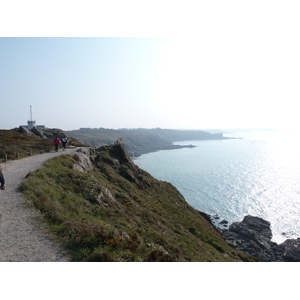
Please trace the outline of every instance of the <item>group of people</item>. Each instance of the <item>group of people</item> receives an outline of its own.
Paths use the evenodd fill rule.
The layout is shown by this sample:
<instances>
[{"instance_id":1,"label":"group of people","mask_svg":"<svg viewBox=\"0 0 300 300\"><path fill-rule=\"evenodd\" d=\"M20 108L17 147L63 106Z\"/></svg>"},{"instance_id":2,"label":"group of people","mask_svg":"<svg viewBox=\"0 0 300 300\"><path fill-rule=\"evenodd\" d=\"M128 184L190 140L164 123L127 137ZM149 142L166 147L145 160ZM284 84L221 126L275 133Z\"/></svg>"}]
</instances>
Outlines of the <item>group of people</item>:
<instances>
[{"instance_id":1,"label":"group of people","mask_svg":"<svg viewBox=\"0 0 300 300\"><path fill-rule=\"evenodd\" d=\"M55 151L58 152L58 150L60 143L61 143L63 147L63 151L65 151L68 140L69 139L65 136L63 136L60 140L57 136L53 141L55 146Z\"/></svg>"}]
</instances>

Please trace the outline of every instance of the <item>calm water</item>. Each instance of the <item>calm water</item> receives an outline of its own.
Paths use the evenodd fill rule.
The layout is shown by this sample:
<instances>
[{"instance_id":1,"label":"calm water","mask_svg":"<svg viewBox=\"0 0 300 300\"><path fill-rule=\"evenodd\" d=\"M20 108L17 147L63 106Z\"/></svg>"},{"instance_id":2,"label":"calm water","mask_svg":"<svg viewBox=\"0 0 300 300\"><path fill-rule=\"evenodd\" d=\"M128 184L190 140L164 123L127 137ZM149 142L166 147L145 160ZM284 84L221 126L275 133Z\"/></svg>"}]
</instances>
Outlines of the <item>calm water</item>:
<instances>
[{"instance_id":1,"label":"calm water","mask_svg":"<svg viewBox=\"0 0 300 300\"><path fill-rule=\"evenodd\" d=\"M300 237L300 224L298 220L300 213L300 142L297 138L298 133L289 131L277 131L275 132L264 132L223 134L228 137L242 137L243 139L208 141L192 141L180 142L174 144L192 144L198 146L194 148L160 151L144 155L135 160L136 164L158 179L170 182L182 193L188 203L195 208L209 214L216 214L230 222L241 221L246 214L262 217L270 222L273 235L273 241L280 243L286 239Z\"/></svg>"}]
</instances>

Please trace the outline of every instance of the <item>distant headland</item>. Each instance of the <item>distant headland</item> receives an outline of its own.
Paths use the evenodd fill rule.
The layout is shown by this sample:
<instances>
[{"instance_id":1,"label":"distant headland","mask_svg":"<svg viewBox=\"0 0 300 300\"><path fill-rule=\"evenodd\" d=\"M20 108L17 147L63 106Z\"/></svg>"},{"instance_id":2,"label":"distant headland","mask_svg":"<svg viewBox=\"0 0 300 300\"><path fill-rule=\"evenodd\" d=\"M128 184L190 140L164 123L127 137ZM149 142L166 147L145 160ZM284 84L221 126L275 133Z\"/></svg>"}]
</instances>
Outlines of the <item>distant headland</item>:
<instances>
[{"instance_id":1,"label":"distant headland","mask_svg":"<svg viewBox=\"0 0 300 300\"><path fill-rule=\"evenodd\" d=\"M222 132L215 133L211 133L200 130L186 130L164 129L159 128L149 129L140 128L136 129L117 129L95 128L96 129L88 128L81 128L77 130L68 131L68 134L86 144L97 147L111 144L116 140L121 138L124 142L130 157L137 157L143 154L160 150L167 150L184 148L189 147L196 147L192 145L173 145L174 142L198 140L212 140L231 139L223 136Z\"/></svg>"}]
</instances>

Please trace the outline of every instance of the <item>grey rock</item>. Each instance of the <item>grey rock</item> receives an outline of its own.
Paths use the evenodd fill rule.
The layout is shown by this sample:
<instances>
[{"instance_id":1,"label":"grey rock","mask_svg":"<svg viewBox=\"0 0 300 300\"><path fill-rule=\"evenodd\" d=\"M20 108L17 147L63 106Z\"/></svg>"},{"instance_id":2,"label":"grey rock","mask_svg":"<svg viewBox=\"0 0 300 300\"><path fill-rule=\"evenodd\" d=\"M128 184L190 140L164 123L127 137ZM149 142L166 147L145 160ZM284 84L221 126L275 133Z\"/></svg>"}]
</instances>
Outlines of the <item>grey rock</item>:
<instances>
[{"instance_id":1,"label":"grey rock","mask_svg":"<svg viewBox=\"0 0 300 300\"><path fill-rule=\"evenodd\" d=\"M284 247L284 251L283 256L286 261L293 262L299 262L300 260L300 238L296 238L298 239L289 239L287 240L283 243Z\"/></svg>"},{"instance_id":2,"label":"grey rock","mask_svg":"<svg viewBox=\"0 0 300 300\"><path fill-rule=\"evenodd\" d=\"M227 220L223 220L219 223L225 226L229 225L228 224L228 221Z\"/></svg>"},{"instance_id":3,"label":"grey rock","mask_svg":"<svg viewBox=\"0 0 300 300\"><path fill-rule=\"evenodd\" d=\"M95 156L95 152L93 149L89 148L82 148L80 149L72 155L75 159L77 162L77 164L74 164L74 168L82 172L86 172L90 171L94 169L94 165L93 160Z\"/></svg>"},{"instance_id":4,"label":"grey rock","mask_svg":"<svg viewBox=\"0 0 300 300\"><path fill-rule=\"evenodd\" d=\"M245 215L243 222L250 230L258 231L259 232L265 237L269 239L273 238L272 237L272 232L270 228L270 222L258 217L254 217L250 215L246 216Z\"/></svg>"},{"instance_id":5,"label":"grey rock","mask_svg":"<svg viewBox=\"0 0 300 300\"><path fill-rule=\"evenodd\" d=\"M272 236L272 232L270 228L270 222L258 217L248 215L244 217L243 222L235 222L230 225L228 230L226 229L218 229L227 243L238 250L252 256L257 258L261 261L266 262L300 262L300 238L296 239L289 239L279 245L271 241Z\"/></svg>"},{"instance_id":6,"label":"grey rock","mask_svg":"<svg viewBox=\"0 0 300 300\"><path fill-rule=\"evenodd\" d=\"M33 134L42 138L47 138L44 134L42 129L41 129L37 127L33 127L31 130L31 131Z\"/></svg>"},{"instance_id":7,"label":"grey rock","mask_svg":"<svg viewBox=\"0 0 300 300\"><path fill-rule=\"evenodd\" d=\"M21 133L32 136L36 135L25 127L24 126L20 126L18 131Z\"/></svg>"},{"instance_id":8,"label":"grey rock","mask_svg":"<svg viewBox=\"0 0 300 300\"><path fill-rule=\"evenodd\" d=\"M114 197L109 189L102 185L99 185L100 191L100 193L96 196L94 200L100 205L104 206L108 208L112 203L116 203L116 201L115 197Z\"/></svg>"}]
</instances>

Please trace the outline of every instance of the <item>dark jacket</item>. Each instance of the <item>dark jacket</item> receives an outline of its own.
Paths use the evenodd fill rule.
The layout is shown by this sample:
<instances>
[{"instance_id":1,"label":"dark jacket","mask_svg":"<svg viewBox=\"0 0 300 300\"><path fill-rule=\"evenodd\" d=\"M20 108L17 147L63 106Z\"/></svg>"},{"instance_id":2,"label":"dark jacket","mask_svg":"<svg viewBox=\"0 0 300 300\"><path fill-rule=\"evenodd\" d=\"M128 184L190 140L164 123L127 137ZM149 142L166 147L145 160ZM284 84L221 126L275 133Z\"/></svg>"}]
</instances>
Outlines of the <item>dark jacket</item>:
<instances>
[{"instance_id":1,"label":"dark jacket","mask_svg":"<svg viewBox=\"0 0 300 300\"><path fill-rule=\"evenodd\" d=\"M5 183L5 180L1 169L0 167L0 183L2 187Z\"/></svg>"}]
</instances>

